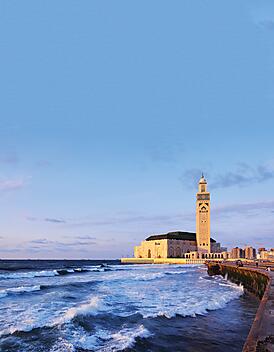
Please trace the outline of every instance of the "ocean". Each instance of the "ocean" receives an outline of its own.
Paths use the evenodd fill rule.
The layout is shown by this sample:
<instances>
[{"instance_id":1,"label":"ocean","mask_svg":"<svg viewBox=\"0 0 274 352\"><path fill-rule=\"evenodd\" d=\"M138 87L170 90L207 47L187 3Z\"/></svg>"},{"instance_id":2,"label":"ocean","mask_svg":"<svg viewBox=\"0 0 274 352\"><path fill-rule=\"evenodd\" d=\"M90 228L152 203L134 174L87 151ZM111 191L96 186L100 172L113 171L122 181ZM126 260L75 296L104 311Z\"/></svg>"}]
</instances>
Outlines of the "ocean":
<instances>
[{"instance_id":1,"label":"ocean","mask_svg":"<svg viewBox=\"0 0 274 352\"><path fill-rule=\"evenodd\" d=\"M183 351L188 352L240 352L247 336L259 303L256 298L243 292L243 288L229 282L219 276L209 277L205 267L201 265L122 265L117 261L34 261L30 260L18 261L9 261L1 260L0 265L0 351L25 352L84 352L91 351L112 352L116 351L157 352Z\"/></svg>"}]
</instances>

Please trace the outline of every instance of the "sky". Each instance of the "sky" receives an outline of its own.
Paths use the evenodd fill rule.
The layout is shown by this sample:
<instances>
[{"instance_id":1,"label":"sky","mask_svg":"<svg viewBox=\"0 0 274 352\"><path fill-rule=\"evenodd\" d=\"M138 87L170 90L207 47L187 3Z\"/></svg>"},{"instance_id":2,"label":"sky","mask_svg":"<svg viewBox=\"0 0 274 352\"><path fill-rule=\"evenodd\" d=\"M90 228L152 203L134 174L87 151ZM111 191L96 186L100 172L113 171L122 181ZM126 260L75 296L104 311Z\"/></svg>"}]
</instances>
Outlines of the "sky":
<instances>
[{"instance_id":1,"label":"sky","mask_svg":"<svg viewBox=\"0 0 274 352\"><path fill-rule=\"evenodd\" d=\"M31 0L1 0L0 5L0 258L116 258L133 255L133 247L151 234L178 230L195 232L195 197L201 172L205 174L211 194L211 236L229 248L236 246L274 247L274 1L166 0L133 1L65 0L53 1Z\"/></svg>"}]
</instances>

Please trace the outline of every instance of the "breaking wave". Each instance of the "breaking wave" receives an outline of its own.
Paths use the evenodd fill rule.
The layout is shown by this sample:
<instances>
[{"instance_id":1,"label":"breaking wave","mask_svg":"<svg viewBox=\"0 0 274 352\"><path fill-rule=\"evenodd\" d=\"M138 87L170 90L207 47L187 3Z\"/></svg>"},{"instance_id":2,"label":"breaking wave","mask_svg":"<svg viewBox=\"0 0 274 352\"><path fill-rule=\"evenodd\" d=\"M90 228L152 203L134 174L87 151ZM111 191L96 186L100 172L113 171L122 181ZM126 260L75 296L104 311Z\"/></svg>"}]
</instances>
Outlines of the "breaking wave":
<instances>
[{"instance_id":1,"label":"breaking wave","mask_svg":"<svg viewBox=\"0 0 274 352\"><path fill-rule=\"evenodd\" d=\"M44 277L50 277L68 275L80 273L84 273L94 271L92 272L97 272L102 271L100 272L111 270L107 268L75 268L73 269L63 269L45 270L39 271L21 272L5 274L0 274L0 280L3 279L23 279L27 278Z\"/></svg>"},{"instance_id":2,"label":"breaking wave","mask_svg":"<svg viewBox=\"0 0 274 352\"><path fill-rule=\"evenodd\" d=\"M74 338L65 340L64 338L60 338L52 347L49 352L75 352L79 350L79 349L85 351L116 352L121 351L129 348L133 348L138 339L144 339L149 337L153 335L149 330L142 325L131 328L124 328L116 332L111 332L107 330L103 330L101 329L97 331L92 335L86 334L85 335L77 334Z\"/></svg>"},{"instance_id":3,"label":"breaking wave","mask_svg":"<svg viewBox=\"0 0 274 352\"><path fill-rule=\"evenodd\" d=\"M97 314L98 310L102 308L102 304L99 298L100 297L93 297L86 303L84 303L79 306L73 307L67 310L63 316L57 318L53 323L53 325L58 325L63 324L69 322L78 316L82 316L91 315Z\"/></svg>"},{"instance_id":4,"label":"breaking wave","mask_svg":"<svg viewBox=\"0 0 274 352\"><path fill-rule=\"evenodd\" d=\"M17 334L23 332L30 332L36 329L43 328L50 328L67 323L68 323L77 317L80 316L94 315L97 314L98 310L103 307L103 306L99 298L95 296L90 299L87 303L84 303L78 306L69 308L68 310L62 313L57 317L51 320L49 315L42 317L44 316L39 317L39 316L35 319L30 318L26 320L20 324L5 329L0 332L0 336L4 336L8 335Z\"/></svg>"},{"instance_id":5,"label":"breaking wave","mask_svg":"<svg viewBox=\"0 0 274 352\"><path fill-rule=\"evenodd\" d=\"M155 338L146 342L140 340L148 338L153 334L157 335L161 324L171 326L174 321L176 327L176 317L196 317L197 321L207 321L206 317L199 319L200 315L207 315L210 311L222 309L231 301L240 297L243 293L243 287L231 283L220 277L207 277L205 268L181 266L129 266L127 271L126 267L88 266L82 266L78 263L73 267L68 264L64 265L64 269L52 269L59 266L55 263L51 270L42 270L35 268L28 272L4 273L10 278L20 277L18 281L2 282L4 288L0 292L1 304L1 314L3 308L3 317L0 317L0 350L2 341L12 350L19 340L26 344L26 349L20 345L17 350L24 352L35 349L43 351L45 347L49 352L76 352L85 351L110 352L142 348L154 343ZM31 346L30 342L33 336L39 336L35 345ZM231 306L239 306L240 302L235 302L223 310L227 313ZM188 325L188 320L179 318L182 324ZM87 273L81 277L76 274ZM29 280L38 276L40 279ZM222 312L213 314L221 316Z\"/></svg>"},{"instance_id":6,"label":"breaking wave","mask_svg":"<svg viewBox=\"0 0 274 352\"><path fill-rule=\"evenodd\" d=\"M59 275L57 271L58 270L45 270L41 271L25 272L21 272L9 274L0 274L0 279L23 279L27 278L44 277L50 277L57 276Z\"/></svg>"},{"instance_id":7,"label":"breaking wave","mask_svg":"<svg viewBox=\"0 0 274 352\"><path fill-rule=\"evenodd\" d=\"M9 294L17 294L33 292L38 291L41 289L40 285L37 285L33 286L22 286L14 288L9 288L2 290L0 290L0 298L6 297Z\"/></svg>"},{"instance_id":8,"label":"breaking wave","mask_svg":"<svg viewBox=\"0 0 274 352\"><path fill-rule=\"evenodd\" d=\"M186 271L168 271L170 272L156 273L145 273L140 275L136 275L133 279L135 281L148 281L163 278L167 275L171 275L182 274L186 273Z\"/></svg>"},{"instance_id":9,"label":"breaking wave","mask_svg":"<svg viewBox=\"0 0 274 352\"><path fill-rule=\"evenodd\" d=\"M137 339L143 339L152 336L152 333L146 328L142 324L134 328L124 328L117 332L109 334L100 333L96 335L101 339L105 340L105 344L103 348L99 350L103 352L117 351L121 351L129 348L133 348L135 344Z\"/></svg>"}]
</instances>

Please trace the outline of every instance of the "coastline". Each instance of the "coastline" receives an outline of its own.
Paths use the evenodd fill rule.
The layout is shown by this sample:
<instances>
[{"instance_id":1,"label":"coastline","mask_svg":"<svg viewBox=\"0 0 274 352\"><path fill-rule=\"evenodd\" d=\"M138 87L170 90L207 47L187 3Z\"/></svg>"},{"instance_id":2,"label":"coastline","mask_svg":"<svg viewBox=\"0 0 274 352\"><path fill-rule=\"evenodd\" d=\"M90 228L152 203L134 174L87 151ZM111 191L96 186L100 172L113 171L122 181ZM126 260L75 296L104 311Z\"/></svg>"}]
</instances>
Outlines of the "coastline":
<instances>
[{"instance_id":1,"label":"coastline","mask_svg":"<svg viewBox=\"0 0 274 352\"><path fill-rule=\"evenodd\" d=\"M238 267L232 264L207 263L208 271L208 275L221 275L225 277L229 280L235 283L242 284L246 290L258 296L261 300L249 333L242 351L245 352L269 352L274 351L274 333L273 329L274 325L274 272L272 271L268 272L258 268Z\"/></svg>"}]
</instances>

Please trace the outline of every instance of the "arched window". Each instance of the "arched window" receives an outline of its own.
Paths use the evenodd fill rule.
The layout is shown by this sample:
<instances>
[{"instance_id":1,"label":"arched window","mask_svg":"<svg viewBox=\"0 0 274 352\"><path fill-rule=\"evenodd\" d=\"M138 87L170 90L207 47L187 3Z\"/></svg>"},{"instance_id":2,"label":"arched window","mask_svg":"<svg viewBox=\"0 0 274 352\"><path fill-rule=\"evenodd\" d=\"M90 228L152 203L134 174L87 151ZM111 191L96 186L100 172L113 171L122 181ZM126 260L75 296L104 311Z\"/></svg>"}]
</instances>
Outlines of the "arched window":
<instances>
[{"instance_id":1,"label":"arched window","mask_svg":"<svg viewBox=\"0 0 274 352\"><path fill-rule=\"evenodd\" d=\"M148 253L148 258L151 258L151 250L149 248Z\"/></svg>"}]
</instances>

